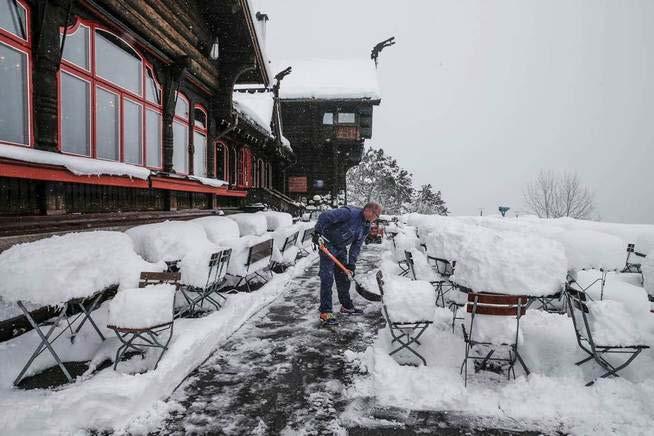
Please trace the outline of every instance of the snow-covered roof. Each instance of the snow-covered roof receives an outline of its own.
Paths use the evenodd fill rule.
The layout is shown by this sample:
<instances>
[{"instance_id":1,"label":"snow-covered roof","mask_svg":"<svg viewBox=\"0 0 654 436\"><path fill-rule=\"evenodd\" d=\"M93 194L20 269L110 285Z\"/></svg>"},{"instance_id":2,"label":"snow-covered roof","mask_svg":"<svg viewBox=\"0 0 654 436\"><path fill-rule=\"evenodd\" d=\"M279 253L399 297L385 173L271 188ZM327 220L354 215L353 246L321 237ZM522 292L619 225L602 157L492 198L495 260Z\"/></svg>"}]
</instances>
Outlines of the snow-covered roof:
<instances>
[{"instance_id":1,"label":"snow-covered roof","mask_svg":"<svg viewBox=\"0 0 654 436\"><path fill-rule=\"evenodd\" d=\"M225 186L229 184L228 182L220 179L216 179L197 176L191 175L190 175L186 177L190 178L189 179L197 181L204 185L210 186L213 187L220 187Z\"/></svg>"},{"instance_id":2,"label":"snow-covered roof","mask_svg":"<svg viewBox=\"0 0 654 436\"><path fill-rule=\"evenodd\" d=\"M103 175L124 176L147 180L151 173L149 169L129 164L118 162L101 160L68 155L12 145L0 144L0 157L27 162L59 166L62 166L72 173L79 176L98 176Z\"/></svg>"},{"instance_id":3,"label":"snow-covered roof","mask_svg":"<svg viewBox=\"0 0 654 436\"><path fill-rule=\"evenodd\" d=\"M360 59L306 59L279 63L280 67L292 66L292 73L283 80L280 89L280 98L285 99L322 99L329 100L352 99L364 99L379 100L381 96L374 64L370 60Z\"/></svg>"},{"instance_id":4,"label":"snow-covered roof","mask_svg":"<svg viewBox=\"0 0 654 436\"><path fill-rule=\"evenodd\" d=\"M249 11L250 17L249 17L253 25L256 39L261 51L263 65L260 66L264 68L268 81L272 80L273 76L271 69L271 63L267 55L266 51L265 36L261 25L256 17L256 14L258 10L252 0L247 0L247 4Z\"/></svg>"},{"instance_id":5,"label":"snow-covered roof","mask_svg":"<svg viewBox=\"0 0 654 436\"><path fill-rule=\"evenodd\" d=\"M260 127L267 133L272 135L271 124L274 104L274 100L272 92L257 92L253 93L245 92L233 92L233 105L235 110L249 121Z\"/></svg>"}]
</instances>

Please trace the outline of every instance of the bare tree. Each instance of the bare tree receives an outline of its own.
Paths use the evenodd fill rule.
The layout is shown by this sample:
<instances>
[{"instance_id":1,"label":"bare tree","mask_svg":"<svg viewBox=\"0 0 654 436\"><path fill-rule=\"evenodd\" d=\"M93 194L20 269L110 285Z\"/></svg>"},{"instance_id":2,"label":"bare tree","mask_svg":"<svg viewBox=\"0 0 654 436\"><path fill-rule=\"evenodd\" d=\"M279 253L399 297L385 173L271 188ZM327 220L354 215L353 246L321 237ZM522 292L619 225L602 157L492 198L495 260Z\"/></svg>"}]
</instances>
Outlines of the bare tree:
<instances>
[{"instance_id":1,"label":"bare tree","mask_svg":"<svg viewBox=\"0 0 654 436\"><path fill-rule=\"evenodd\" d=\"M556 173L550 170L540 172L535 180L527 185L524 195L526 203L532 211L542 218L550 218L569 217L581 219L589 218L594 208L594 197L590 190L582 185L577 174L568 172Z\"/></svg>"}]
</instances>

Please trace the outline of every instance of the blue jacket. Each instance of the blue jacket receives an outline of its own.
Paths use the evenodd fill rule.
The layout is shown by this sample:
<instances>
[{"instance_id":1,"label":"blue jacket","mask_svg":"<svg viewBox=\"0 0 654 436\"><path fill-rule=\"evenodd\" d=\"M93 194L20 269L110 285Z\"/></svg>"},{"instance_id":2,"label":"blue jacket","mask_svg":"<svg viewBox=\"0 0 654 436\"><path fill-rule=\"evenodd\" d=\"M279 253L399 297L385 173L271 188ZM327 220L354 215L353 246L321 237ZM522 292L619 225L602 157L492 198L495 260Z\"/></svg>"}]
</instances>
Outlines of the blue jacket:
<instances>
[{"instance_id":1,"label":"blue jacket","mask_svg":"<svg viewBox=\"0 0 654 436\"><path fill-rule=\"evenodd\" d=\"M320 214L314 231L323 235L330 241L329 245L338 250L344 249L350 244L349 257L349 263L355 264L364 241L370 230L370 224L364 218L362 208L350 206L346 206L341 208L328 210Z\"/></svg>"}]
</instances>

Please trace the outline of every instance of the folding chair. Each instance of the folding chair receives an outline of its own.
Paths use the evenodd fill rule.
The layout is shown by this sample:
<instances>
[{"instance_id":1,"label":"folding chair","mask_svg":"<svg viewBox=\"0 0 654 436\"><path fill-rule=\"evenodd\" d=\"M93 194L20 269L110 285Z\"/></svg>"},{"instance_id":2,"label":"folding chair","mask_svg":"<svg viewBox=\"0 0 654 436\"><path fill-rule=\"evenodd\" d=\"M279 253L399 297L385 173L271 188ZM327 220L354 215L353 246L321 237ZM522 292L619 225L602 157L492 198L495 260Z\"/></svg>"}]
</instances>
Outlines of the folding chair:
<instances>
[{"instance_id":1,"label":"folding chair","mask_svg":"<svg viewBox=\"0 0 654 436\"><path fill-rule=\"evenodd\" d=\"M450 281L450 277L453 275L456 263L456 261L451 262L445 259L427 255L427 260L434 270L439 276L444 278L444 280L440 280L433 283L436 289L437 295L437 305L444 308L454 301L450 300L446 301L446 295L455 289L455 285ZM462 304L458 304L458 307L462 307Z\"/></svg>"},{"instance_id":2,"label":"folding chair","mask_svg":"<svg viewBox=\"0 0 654 436\"><path fill-rule=\"evenodd\" d=\"M431 320L417 320L413 322L395 322L391 319L384 297L384 283L382 270L376 273L376 278L380 292L382 303L383 313L390 331L392 338L392 344L398 343L400 345L389 353L391 356L404 349L407 350L416 356L426 365L427 363L425 359L412 345L421 345L419 339L425 331L434 322Z\"/></svg>"},{"instance_id":3,"label":"folding chair","mask_svg":"<svg viewBox=\"0 0 654 436\"><path fill-rule=\"evenodd\" d=\"M130 350L145 358L146 349L162 349L153 368L156 369L172 338L175 314L175 292L178 288L179 273L163 273L142 273L138 289L121 290L111 302L109 307L110 313L108 328L112 329L122 344L116 351L113 369L116 370L118 364ZM133 311L128 318L139 320L137 325L113 320L112 310L123 314L127 311ZM175 289L171 292L151 286L154 282L158 285L165 284L175 285ZM156 302L151 305L142 305L142 296L154 298ZM169 313L148 313L148 310L158 310L162 307L169 307ZM149 323L141 320L152 320L156 320ZM162 339L167 331L166 339Z\"/></svg>"},{"instance_id":4,"label":"folding chair","mask_svg":"<svg viewBox=\"0 0 654 436\"><path fill-rule=\"evenodd\" d=\"M101 290L88 297L69 300L60 307L55 317L38 323L34 319L21 300L16 303L22 311L26 318L40 338L40 342L14 381L14 386L19 384L23 376L37 357L47 349L53 357L59 367L66 377L69 382L73 381L72 377L62 361L54 349L52 345L58 338L68 331L71 333L70 339L72 344L87 319L103 342L106 339L97 326L90 314L95 310L106 290ZM67 324L56 336L52 337L56 329L60 324L63 319ZM73 308L77 308L80 311L75 314L71 314ZM80 323L73 329L73 324L79 319L81 319ZM47 331L40 329L46 326L51 326Z\"/></svg>"},{"instance_id":5,"label":"folding chair","mask_svg":"<svg viewBox=\"0 0 654 436\"><path fill-rule=\"evenodd\" d=\"M296 245L299 234L299 231L297 231L292 234L287 236L281 249L280 253L283 258L286 251L292 247ZM285 266L282 262L276 261L271 261L270 269L277 272L283 272Z\"/></svg>"},{"instance_id":6,"label":"folding chair","mask_svg":"<svg viewBox=\"0 0 654 436\"><path fill-rule=\"evenodd\" d=\"M311 254L310 251L305 248L305 244L312 239L314 231L313 227L309 228L305 228L301 238L300 239L300 244L299 248L298 257L303 257L307 256Z\"/></svg>"},{"instance_id":7,"label":"folding chair","mask_svg":"<svg viewBox=\"0 0 654 436\"><path fill-rule=\"evenodd\" d=\"M252 291L250 282L252 281L254 277L259 277L266 283L269 279L263 276L261 272L270 272L270 263L264 268L258 271L250 271L250 267L257 262L267 258L270 259L272 255L274 239L268 239L249 247L247 260L245 264L245 275L231 275L239 279L233 287L236 290L244 281L248 292ZM271 273L271 279L272 277L272 271Z\"/></svg>"},{"instance_id":8,"label":"folding chair","mask_svg":"<svg viewBox=\"0 0 654 436\"><path fill-rule=\"evenodd\" d=\"M464 383L467 387L468 367L468 361L473 360L476 371L489 369L488 362L508 363L507 378L511 378L511 373L515 380L515 372L514 367L516 360L520 363L525 373L529 375L529 371L518 351L518 344L520 319L525 313L528 300L526 296L518 296L470 292L467 299L466 312L471 314L469 327L469 331L466 330L465 325L461 324L466 347L464 360L461 366L460 372L464 373ZM479 316L508 317L515 317L515 336L493 339L492 341L478 339L482 334L475 329L475 319ZM505 350L505 356L498 356L494 353L501 348ZM486 354L472 354L480 349L489 350Z\"/></svg>"},{"instance_id":9,"label":"folding chair","mask_svg":"<svg viewBox=\"0 0 654 436\"><path fill-rule=\"evenodd\" d=\"M645 259L647 255L639 252L635 252L635 244L629 243L627 247L627 255L624 269L620 272L625 273L638 273L642 274L642 270L641 267L642 263L631 263L630 259L632 255L638 257Z\"/></svg>"},{"instance_id":10,"label":"folding chair","mask_svg":"<svg viewBox=\"0 0 654 436\"><path fill-rule=\"evenodd\" d=\"M644 349L648 349L650 347L642 344L620 345L596 344L592 335L589 320L590 309L587 303L589 298L585 292L567 286L565 294L568 302L568 306L569 314L573 321L577 342L581 350L589 356L575 363L575 365L579 366L589 361L593 360L606 372L599 377L587 383L586 386L591 386L599 378L605 378L609 376L620 376L616 373L628 366ZM617 366L609 363L605 356L611 354L625 354L629 357L621 364Z\"/></svg>"},{"instance_id":11,"label":"folding chair","mask_svg":"<svg viewBox=\"0 0 654 436\"><path fill-rule=\"evenodd\" d=\"M400 269L400 273L398 275L402 277L406 277L410 272L410 268L407 262L406 258L405 258L398 261L398 265ZM391 239L393 246L393 250L394 254L397 250L397 246L396 243L395 238Z\"/></svg>"},{"instance_id":12,"label":"folding chair","mask_svg":"<svg viewBox=\"0 0 654 436\"><path fill-rule=\"evenodd\" d=\"M220 291L226 281L226 274L231 255L232 249L230 248L212 254L209 261L209 270L206 282L204 287L185 286L181 286L180 289L188 304L187 313L192 315L203 310L205 301L210 304L218 311L226 300L226 298Z\"/></svg>"}]
</instances>

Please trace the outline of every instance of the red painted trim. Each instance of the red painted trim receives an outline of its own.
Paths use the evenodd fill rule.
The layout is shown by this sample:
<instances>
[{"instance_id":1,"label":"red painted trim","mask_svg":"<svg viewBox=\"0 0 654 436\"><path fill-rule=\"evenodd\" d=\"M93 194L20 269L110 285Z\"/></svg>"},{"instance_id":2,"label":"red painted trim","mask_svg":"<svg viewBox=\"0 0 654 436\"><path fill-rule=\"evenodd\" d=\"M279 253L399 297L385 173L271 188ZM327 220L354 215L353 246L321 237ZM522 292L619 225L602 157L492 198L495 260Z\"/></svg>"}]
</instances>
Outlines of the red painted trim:
<instances>
[{"instance_id":1,"label":"red painted trim","mask_svg":"<svg viewBox=\"0 0 654 436\"><path fill-rule=\"evenodd\" d=\"M26 39L24 39L0 27L0 35L5 35L10 38L19 43L26 46L31 46L31 9L29 5L23 0L17 0L17 5L23 9L25 14L25 25Z\"/></svg>"},{"instance_id":2,"label":"red painted trim","mask_svg":"<svg viewBox=\"0 0 654 436\"><path fill-rule=\"evenodd\" d=\"M86 184L112 186L147 189L149 181L121 176L111 176L107 175L95 176L80 176L70 173L67 169L55 166L22 162L0 159L0 174L4 177L9 177L25 179L62 182Z\"/></svg>"},{"instance_id":3,"label":"red painted trim","mask_svg":"<svg viewBox=\"0 0 654 436\"><path fill-rule=\"evenodd\" d=\"M240 197L245 197L248 191L231 190L226 187L222 187L218 188L205 185L193 180L183 179L176 179L157 176L151 176L151 187L155 189L173 190L177 191L207 193L221 196Z\"/></svg>"}]
</instances>

